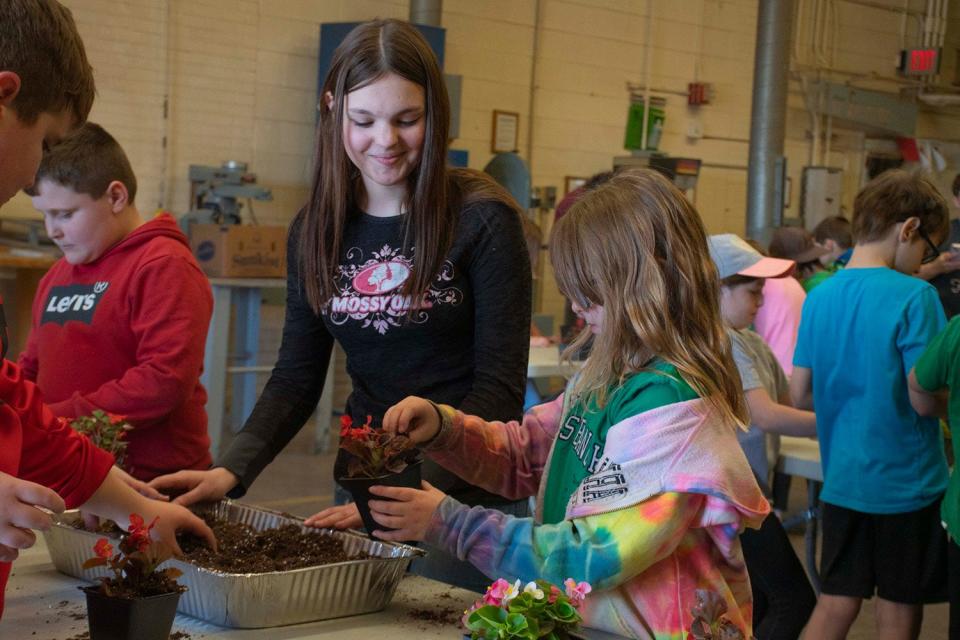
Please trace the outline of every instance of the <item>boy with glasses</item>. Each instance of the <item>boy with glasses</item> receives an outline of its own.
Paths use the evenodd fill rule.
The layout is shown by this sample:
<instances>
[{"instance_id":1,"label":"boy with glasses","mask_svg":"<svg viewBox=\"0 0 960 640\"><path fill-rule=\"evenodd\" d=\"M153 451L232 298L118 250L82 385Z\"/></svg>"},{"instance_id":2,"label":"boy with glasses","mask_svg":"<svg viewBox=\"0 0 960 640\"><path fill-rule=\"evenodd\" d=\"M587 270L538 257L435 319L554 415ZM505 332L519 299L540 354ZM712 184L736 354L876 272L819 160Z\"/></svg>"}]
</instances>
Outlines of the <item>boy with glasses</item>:
<instances>
[{"instance_id":1,"label":"boy with glasses","mask_svg":"<svg viewBox=\"0 0 960 640\"><path fill-rule=\"evenodd\" d=\"M923 262L937 259L936 244L947 235L948 212L946 203L929 179L897 170L880 175L859 193L854 203L853 230L856 243L849 265L809 294L804 304L790 388L796 407L815 410L824 478L822 494L823 544L821 562L822 594L807 627L805 638L821 640L846 637L864 599L877 595L877 623L887 638L918 638L924 603L945 600L946 537L940 522L939 504L947 483L947 468L938 420L919 416L910 405L906 374L946 322L935 288L913 275Z\"/></svg>"}]
</instances>

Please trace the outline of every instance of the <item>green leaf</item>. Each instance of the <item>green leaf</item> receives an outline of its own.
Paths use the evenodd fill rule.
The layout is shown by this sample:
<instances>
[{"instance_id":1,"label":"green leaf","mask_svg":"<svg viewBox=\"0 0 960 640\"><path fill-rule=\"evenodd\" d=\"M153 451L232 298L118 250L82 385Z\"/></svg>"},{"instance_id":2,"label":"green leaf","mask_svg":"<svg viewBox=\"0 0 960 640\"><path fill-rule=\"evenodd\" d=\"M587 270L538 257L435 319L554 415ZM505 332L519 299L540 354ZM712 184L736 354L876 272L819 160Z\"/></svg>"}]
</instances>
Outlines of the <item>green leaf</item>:
<instances>
[{"instance_id":1,"label":"green leaf","mask_svg":"<svg viewBox=\"0 0 960 640\"><path fill-rule=\"evenodd\" d=\"M485 637L497 637L499 634L499 630L505 628L507 617L507 612L503 609L499 607L491 605L486 605L472 612L468 617L466 623L467 628L473 631L489 631L493 633L485 633Z\"/></svg>"},{"instance_id":2,"label":"green leaf","mask_svg":"<svg viewBox=\"0 0 960 640\"><path fill-rule=\"evenodd\" d=\"M82 568L87 569L93 568L98 566L102 566L107 564L107 559L98 557L94 557L87 560L83 563Z\"/></svg>"},{"instance_id":3,"label":"green leaf","mask_svg":"<svg viewBox=\"0 0 960 640\"><path fill-rule=\"evenodd\" d=\"M553 607L546 611L547 615L561 623L573 623L581 621L582 619L577 610L569 603L558 600Z\"/></svg>"}]
</instances>

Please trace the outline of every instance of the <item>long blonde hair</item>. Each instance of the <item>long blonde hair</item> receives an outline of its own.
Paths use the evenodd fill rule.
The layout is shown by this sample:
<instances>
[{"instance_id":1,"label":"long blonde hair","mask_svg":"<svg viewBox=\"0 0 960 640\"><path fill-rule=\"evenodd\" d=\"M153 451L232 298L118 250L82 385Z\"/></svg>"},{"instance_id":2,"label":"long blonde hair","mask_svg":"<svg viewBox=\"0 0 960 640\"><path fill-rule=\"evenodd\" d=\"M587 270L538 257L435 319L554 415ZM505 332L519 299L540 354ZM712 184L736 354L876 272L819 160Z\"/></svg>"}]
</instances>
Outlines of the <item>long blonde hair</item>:
<instances>
[{"instance_id":1,"label":"long blonde hair","mask_svg":"<svg viewBox=\"0 0 960 640\"><path fill-rule=\"evenodd\" d=\"M655 170L638 169L619 172L607 182L584 195L555 226L550 239L550 253L560 291L583 308L598 304L604 307L603 329L596 337L572 393L603 407L609 388L622 383L627 375L643 370L656 355L676 367L683 379L727 421L741 426L748 421L744 396L720 313L718 274L709 254L704 227L694 207L674 185ZM581 333L564 355L576 352L589 340L589 329Z\"/></svg>"}]
</instances>

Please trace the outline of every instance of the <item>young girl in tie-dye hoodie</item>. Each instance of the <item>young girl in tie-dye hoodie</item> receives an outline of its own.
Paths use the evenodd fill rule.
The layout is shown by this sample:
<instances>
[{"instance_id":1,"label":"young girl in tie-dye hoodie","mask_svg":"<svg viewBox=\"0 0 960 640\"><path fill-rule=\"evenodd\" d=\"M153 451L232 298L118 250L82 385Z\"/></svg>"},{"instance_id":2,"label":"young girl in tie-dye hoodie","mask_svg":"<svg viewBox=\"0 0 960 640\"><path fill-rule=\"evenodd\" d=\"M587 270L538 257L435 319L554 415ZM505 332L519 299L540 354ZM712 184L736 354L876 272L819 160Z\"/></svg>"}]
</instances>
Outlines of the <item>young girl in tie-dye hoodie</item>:
<instances>
[{"instance_id":1,"label":"young girl in tie-dye hoodie","mask_svg":"<svg viewBox=\"0 0 960 640\"><path fill-rule=\"evenodd\" d=\"M555 226L550 247L559 286L589 326L578 343L595 334L591 355L562 397L528 411L522 422L492 423L413 396L392 407L383 418L384 429L408 433L434 460L471 482L512 499L537 494L536 518L518 518L480 507L467 507L425 483L423 490L382 487L372 491L390 500L370 501L376 521L397 531L377 533L386 540L423 540L469 561L489 576L527 581L541 578L560 585L567 576L594 585L583 611L586 625L635 638L686 639L696 589L710 589L727 601L729 621L751 636L751 591L737 535L745 525L758 526L769 510L736 439L735 430L746 422L744 399L719 310L717 272L709 255L703 225L694 208L671 183L655 171L639 170L622 172L583 197Z\"/></svg>"}]
</instances>

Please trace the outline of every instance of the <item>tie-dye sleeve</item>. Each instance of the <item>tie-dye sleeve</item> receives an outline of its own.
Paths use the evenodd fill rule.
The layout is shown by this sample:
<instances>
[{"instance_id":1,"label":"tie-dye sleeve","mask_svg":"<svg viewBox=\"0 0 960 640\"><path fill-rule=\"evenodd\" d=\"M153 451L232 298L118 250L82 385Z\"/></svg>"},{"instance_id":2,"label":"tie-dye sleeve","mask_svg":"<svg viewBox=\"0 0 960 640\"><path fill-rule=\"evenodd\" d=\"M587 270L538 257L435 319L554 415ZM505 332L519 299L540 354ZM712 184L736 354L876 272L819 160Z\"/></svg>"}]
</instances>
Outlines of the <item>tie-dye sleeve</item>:
<instances>
[{"instance_id":1,"label":"tie-dye sleeve","mask_svg":"<svg viewBox=\"0 0 960 640\"><path fill-rule=\"evenodd\" d=\"M514 500L536 495L543 470L559 426L563 403L562 395L554 401L533 407L524 416L522 423L511 422L485 421L478 417L464 414L445 405L438 405L443 421L441 432L425 450L432 459L468 482L509 499Z\"/></svg>"},{"instance_id":2,"label":"tie-dye sleeve","mask_svg":"<svg viewBox=\"0 0 960 640\"><path fill-rule=\"evenodd\" d=\"M541 578L559 585L568 577L586 581L599 589L612 588L632 578L675 551L682 538L697 521L705 500L702 494L664 493L631 507L604 514L569 520L550 525L535 525L531 518L517 518L492 509L466 506L449 497L445 498L436 511L427 532L426 542L470 562L486 575L527 581Z\"/></svg>"}]
</instances>

